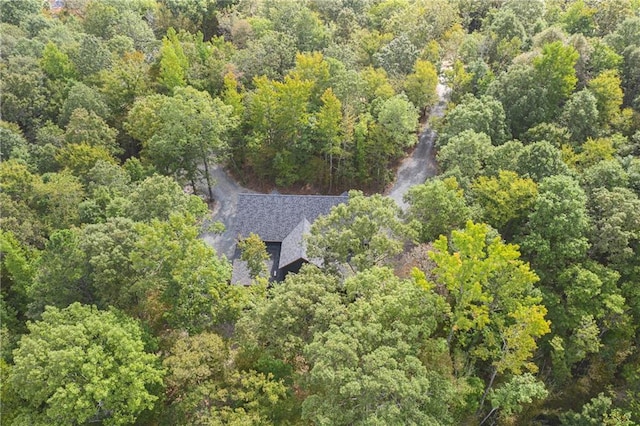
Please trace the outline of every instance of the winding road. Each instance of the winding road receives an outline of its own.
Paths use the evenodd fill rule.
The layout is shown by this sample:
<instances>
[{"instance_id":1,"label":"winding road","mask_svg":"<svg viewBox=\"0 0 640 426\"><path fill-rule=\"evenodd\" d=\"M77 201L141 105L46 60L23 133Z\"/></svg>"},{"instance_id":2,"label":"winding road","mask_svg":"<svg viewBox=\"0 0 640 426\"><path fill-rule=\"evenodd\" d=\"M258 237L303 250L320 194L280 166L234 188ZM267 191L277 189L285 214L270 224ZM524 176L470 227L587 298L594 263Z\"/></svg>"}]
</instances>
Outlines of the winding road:
<instances>
[{"instance_id":1,"label":"winding road","mask_svg":"<svg viewBox=\"0 0 640 426\"><path fill-rule=\"evenodd\" d=\"M206 232L202 234L202 238L220 254L224 254L228 258L232 258L235 247L235 236L232 231L236 217L237 211L238 193L254 192L240 185L226 173L221 166L217 165L210 169L210 174L214 182L213 193L215 204L212 216L212 222L219 221L225 225L226 231L221 234ZM434 150L434 142L437 134L428 127L428 121L419 136L419 141L412 153L401 162L396 174L396 180L384 194L394 199L403 210L407 207L403 199L410 187L423 183L427 178L435 176L437 169ZM450 90L440 81L436 88L439 100L430 112L429 117L441 117L444 113Z\"/></svg>"},{"instance_id":2,"label":"winding road","mask_svg":"<svg viewBox=\"0 0 640 426\"><path fill-rule=\"evenodd\" d=\"M433 129L429 128L427 123L419 136L419 141L411 155L404 159L401 163L396 173L396 179L393 185L384 193L395 201L404 211L407 206L403 199L404 196L412 186L424 183L427 178L435 176L437 172L437 167L434 150L434 145L436 134ZM434 117L442 117L447 103L450 91L451 90L440 81L436 88L439 100L437 104L430 111L429 118Z\"/></svg>"}]
</instances>

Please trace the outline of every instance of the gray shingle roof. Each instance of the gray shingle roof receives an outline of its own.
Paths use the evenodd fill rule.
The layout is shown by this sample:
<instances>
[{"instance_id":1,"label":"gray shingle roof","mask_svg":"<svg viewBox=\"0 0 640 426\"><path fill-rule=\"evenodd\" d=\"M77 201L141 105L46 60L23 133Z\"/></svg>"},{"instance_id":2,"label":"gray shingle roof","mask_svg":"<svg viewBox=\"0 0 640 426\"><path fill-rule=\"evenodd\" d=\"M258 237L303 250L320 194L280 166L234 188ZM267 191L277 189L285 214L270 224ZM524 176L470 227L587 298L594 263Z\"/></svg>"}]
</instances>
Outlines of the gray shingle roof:
<instances>
[{"instance_id":1,"label":"gray shingle roof","mask_svg":"<svg viewBox=\"0 0 640 426\"><path fill-rule=\"evenodd\" d=\"M256 194L239 194L237 216L233 232L243 238L247 237L252 232L260 236L264 242L281 242L305 219L311 224L319 216L329 213L333 206L348 201L348 195L334 196L305 195Z\"/></svg>"},{"instance_id":2,"label":"gray shingle roof","mask_svg":"<svg viewBox=\"0 0 640 426\"><path fill-rule=\"evenodd\" d=\"M306 253L306 245L303 236L309 232L311 225L307 219L303 218L299 223L283 240L280 253L279 268L282 268L300 259L308 260Z\"/></svg>"},{"instance_id":3,"label":"gray shingle roof","mask_svg":"<svg viewBox=\"0 0 640 426\"><path fill-rule=\"evenodd\" d=\"M232 271L231 283L241 285L252 285L252 280L248 266L247 262L240 259L241 253L237 248L233 258ZM278 268L279 270L278 263L280 256L280 244L269 244L266 248L269 258L263 263L265 263L267 278L274 279L276 278Z\"/></svg>"},{"instance_id":4,"label":"gray shingle roof","mask_svg":"<svg viewBox=\"0 0 640 426\"><path fill-rule=\"evenodd\" d=\"M232 267L232 271L231 284L242 285L247 286L252 284L252 280L251 278L249 269L246 261L237 258L233 260Z\"/></svg>"}]
</instances>

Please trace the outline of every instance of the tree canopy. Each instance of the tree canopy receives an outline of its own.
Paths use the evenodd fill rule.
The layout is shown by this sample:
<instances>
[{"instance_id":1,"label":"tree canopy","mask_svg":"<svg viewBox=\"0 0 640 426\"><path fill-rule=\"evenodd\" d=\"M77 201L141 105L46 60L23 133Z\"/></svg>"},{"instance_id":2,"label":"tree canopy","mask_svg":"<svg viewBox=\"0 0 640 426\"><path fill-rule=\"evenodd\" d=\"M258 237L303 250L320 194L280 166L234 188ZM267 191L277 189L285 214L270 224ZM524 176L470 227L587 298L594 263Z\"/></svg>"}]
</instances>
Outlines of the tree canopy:
<instances>
[{"instance_id":1,"label":"tree canopy","mask_svg":"<svg viewBox=\"0 0 640 426\"><path fill-rule=\"evenodd\" d=\"M640 424L640 3L636 0L337 0L333 1L235 0L0 0L0 116L0 415L6 424L296 425L301 424L560 424ZM302 240L304 259L273 277L264 266L278 264L277 243L252 234L238 239L231 260L225 256L236 231L233 205L240 187L259 193L331 195L349 193L349 201L314 219ZM233 265L247 265L252 285L231 285ZM429 178L405 190L405 172ZM228 234L210 238L222 228L211 216L228 218ZM403 208L384 195L403 188Z\"/></svg>"}]
</instances>

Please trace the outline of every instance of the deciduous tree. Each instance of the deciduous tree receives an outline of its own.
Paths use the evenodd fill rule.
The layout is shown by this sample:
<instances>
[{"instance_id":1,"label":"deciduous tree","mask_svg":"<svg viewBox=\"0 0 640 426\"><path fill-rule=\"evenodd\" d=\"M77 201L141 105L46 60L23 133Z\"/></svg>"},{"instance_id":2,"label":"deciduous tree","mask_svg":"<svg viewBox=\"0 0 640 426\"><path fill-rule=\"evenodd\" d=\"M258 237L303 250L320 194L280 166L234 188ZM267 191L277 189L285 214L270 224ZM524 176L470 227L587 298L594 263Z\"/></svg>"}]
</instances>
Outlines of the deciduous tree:
<instances>
[{"instance_id":1,"label":"deciduous tree","mask_svg":"<svg viewBox=\"0 0 640 426\"><path fill-rule=\"evenodd\" d=\"M116 312L106 312L76 303L62 310L49 306L40 321L28 325L30 333L22 337L14 355L15 364L11 370L9 380L22 401L15 422L27 424L79 424L96 421L114 425L131 424L143 410L151 409L158 398L148 389L161 384L163 374L157 363L157 356L145 352L141 328L135 322Z\"/></svg>"},{"instance_id":2,"label":"deciduous tree","mask_svg":"<svg viewBox=\"0 0 640 426\"><path fill-rule=\"evenodd\" d=\"M470 95L466 95L456 107L447 114L444 124L440 132L438 142L438 146L445 146L450 139L465 131L472 130L478 133L483 133L490 137L491 141L494 145L500 145L506 141L509 137L509 133L505 121L505 110L500 102L490 96L482 96L480 99Z\"/></svg>"},{"instance_id":3,"label":"deciduous tree","mask_svg":"<svg viewBox=\"0 0 640 426\"><path fill-rule=\"evenodd\" d=\"M560 175L545 178L540 182L534 208L528 219L528 223L520 240L523 252L531 262L534 268L546 281L566 266L583 259L589 246L586 236L588 229L588 221L585 193L574 179L568 176Z\"/></svg>"},{"instance_id":4,"label":"deciduous tree","mask_svg":"<svg viewBox=\"0 0 640 426\"><path fill-rule=\"evenodd\" d=\"M302 418L317 423L326 422L339 425L377 423L384 424L453 424L451 408L453 392L450 382L444 379L443 367L434 363L443 353L444 347L439 339L433 337L437 326L437 318L441 312L442 302L435 294L426 292L414 282L401 280L394 276L390 269L374 268L354 275L345 282L346 300L344 315L336 318L327 331L315 335L312 343L306 347L305 354L311 366L304 384L308 395L302 405Z\"/></svg>"},{"instance_id":5,"label":"deciduous tree","mask_svg":"<svg viewBox=\"0 0 640 426\"><path fill-rule=\"evenodd\" d=\"M471 217L471 212L465 201L463 192L459 187L455 178L451 178L430 180L421 185L416 185L410 189L405 198L409 205L407 216L418 223L419 231L419 241L424 242L431 242L441 235L447 235L454 229L462 227Z\"/></svg>"},{"instance_id":6,"label":"deciduous tree","mask_svg":"<svg viewBox=\"0 0 640 426\"><path fill-rule=\"evenodd\" d=\"M485 398L494 387L507 378L520 375L525 371L536 372L538 367L530 360L537 346L536 340L549 332L549 323L545 318L547 310L541 303L541 295L534 285L538 280L537 276L521 258L516 246L504 243L499 236L490 237L488 225L467 222L466 229L452 232L451 239L441 236L434 244L434 250L430 255L437 265L433 272L439 285L447 290L446 297L451 308L447 323L448 334L447 338L457 375L469 374L464 370L470 366L485 380L485 391L479 403L479 413L483 412L482 408Z\"/></svg>"},{"instance_id":7,"label":"deciduous tree","mask_svg":"<svg viewBox=\"0 0 640 426\"><path fill-rule=\"evenodd\" d=\"M405 81L405 90L409 99L417 109L424 111L433 106L438 100L438 96L436 89L438 82L438 75L435 66L431 63L424 60L418 59L414 65L412 73L408 75Z\"/></svg>"},{"instance_id":8,"label":"deciduous tree","mask_svg":"<svg viewBox=\"0 0 640 426\"><path fill-rule=\"evenodd\" d=\"M623 101L623 92L621 86L621 80L618 74L615 70L606 70L601 73L588 82L588 87L595 97L597 102L597 107L599 115L599 123L602 125L607 125L619 114Z\"/></svg>"},{"instance_id":9,"label":"deciduous tree","mask_svg":"<svg viewBox=\"0 0 640 426\"><path fill-rule=\"evenodd\" d=\"M513 232L523 225L536 200L538 191L536 183L528 178L521 178L515 172L507 171L500 171L498 177L487 177L481 176L474 181L471 190L471 197L481 206L483 219L507 238L513 235Z\"/></svg>"},{"instance_id":10,"label":"deciduous tree","mask_svg":"<svg viewBox=\"0 0 640 426\"><path fill-rule=\"evenodd\" d=\"M537 83L546 88L546 95L544 99L545 109L545 122L556 116L560 107L568 98L575 88L578 81L576 74L575 66L579 56L578 52L571 46L565 46L561 41L545 44L542 48L542 54L533 60L533 66L538 79Z\"/></svg>"},{"instance_id":11,"label":"deciduous tree","mask_svg":"<svg viewBox=\"0 0 640 426\"><path fill-rule=\"evenodd\" d=\"M267 267L265 263L270 257L266 250L266 246L259 236L251 232L248 237L239 241L237 245L242 252L241 259L246 262L252 278L260 276L264 277L267 272Z\"/></svg>"},{"instance_id":12,"label":"deciduous tree","mask_svg":"<svg viewBox=\"0 0 640 426\"><path fill-rule=\"evenodd\" d=\"M366 269L375 265L382 265L390 257L401 252L405 242L413 240L415 236L415 232L399 218L400 210L392 199L377 194L367 197L358 191L351 191L347 204L340 204L334 207L328 215L320 217L313 223L308 241L308 252L309 256L323 259L326 267L335 267L341 265L349 265L353 271Z\"/></svg>"}]
</instances>

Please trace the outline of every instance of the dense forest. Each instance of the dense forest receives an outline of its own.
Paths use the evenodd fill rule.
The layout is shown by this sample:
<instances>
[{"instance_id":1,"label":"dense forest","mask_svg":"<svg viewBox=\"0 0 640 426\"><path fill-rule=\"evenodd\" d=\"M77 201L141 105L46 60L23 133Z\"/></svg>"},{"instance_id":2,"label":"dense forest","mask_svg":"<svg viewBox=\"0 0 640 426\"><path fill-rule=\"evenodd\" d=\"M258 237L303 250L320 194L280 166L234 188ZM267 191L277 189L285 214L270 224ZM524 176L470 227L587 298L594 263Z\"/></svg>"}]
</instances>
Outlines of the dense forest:
<instances>
[{"instance_id":1,"label":"dense forest","mask_svg":"<svg viewBox=\"0 0 640 426\"><path fill-rule=\"evenodd\" d=\"M1 422L7 425L517 425L640 425L640 0L0 0L0 225L1 295L0 396ZM307 265L281 283L269 283L261 267L266 252L260 240L244 243L255 284L247 287L229 285L232 266L200 237L204 231L221 231L211 220L213 166L223 166L245 186L334 194L350 189L349 201L314 222L307 240L309 253L322 261L322 267ZM406 212L380 193L393 179L395 165L416 144L420 121L437 129L438 176L408 191ZM439 79L452 90L444 117L428 120Z\"/></svg>"}]
</instances>

